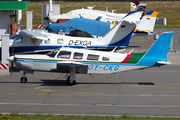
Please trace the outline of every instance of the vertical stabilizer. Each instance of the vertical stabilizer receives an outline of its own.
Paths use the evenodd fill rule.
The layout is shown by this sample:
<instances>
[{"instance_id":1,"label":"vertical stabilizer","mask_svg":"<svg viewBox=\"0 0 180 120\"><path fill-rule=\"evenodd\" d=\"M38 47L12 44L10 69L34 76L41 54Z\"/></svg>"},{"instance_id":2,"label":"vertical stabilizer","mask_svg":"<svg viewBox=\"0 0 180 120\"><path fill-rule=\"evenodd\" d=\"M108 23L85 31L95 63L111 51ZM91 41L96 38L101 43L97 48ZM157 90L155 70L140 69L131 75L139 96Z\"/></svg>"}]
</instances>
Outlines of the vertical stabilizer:
<instances>
[{"instance_id":1,"label":"vertical stabilizer","mask_svg":"<svg viewBox=\"0 0 180 120\"><path fill-rule=\"evenodd\" d=\"M148 32L153 32L155 23L156 22L156 18L158 14L158 12L154 11L148 11L145 16L141 19L141 22L137 25L136 29L137 27L137 30L141 31L140 30Z\"/></svg>"},{"instance_id":2,"label":"vertical stabilizer","mask_svg":"<svg viewBox=\"0 0 180 120\"><path fill-rule=\"evenodd\" d=\"M139 1L131 1L131 11L135 11L136 7L139 5Z\"/></svg>"},{"instance_id":3,"label":"vertical stabilizer","mask_svg":"<svg viewBox=\"0 0 180 120\"><path fill-rule=\"evenodd\" d=\"M100 37L98 41L103 42L101 43L108 44L118 46L122 45L127 46L136 26L136 23L140 21L140 16L141 18L142 12L140 11L132 11L128 14L117 24L101 38Z\"/></svg>"},{"instance_id":4,"label":"vertical stabilizer","mask_svg":"<svg viewBox=\"0 0 180 120\"><path fill-rule=\"evenodd\" d=\"M167 60L167 56L171 40L173 33L174 32L164 32L166 33L162 33L161 35L155 42L151 47L146 53L139 63L140 64L148 65L146 64L150 63L148 64L152 63L151 64L153 63L156 64L154 63L165 64L169 64L169 62Z\"/></svg>"}]
</instances>

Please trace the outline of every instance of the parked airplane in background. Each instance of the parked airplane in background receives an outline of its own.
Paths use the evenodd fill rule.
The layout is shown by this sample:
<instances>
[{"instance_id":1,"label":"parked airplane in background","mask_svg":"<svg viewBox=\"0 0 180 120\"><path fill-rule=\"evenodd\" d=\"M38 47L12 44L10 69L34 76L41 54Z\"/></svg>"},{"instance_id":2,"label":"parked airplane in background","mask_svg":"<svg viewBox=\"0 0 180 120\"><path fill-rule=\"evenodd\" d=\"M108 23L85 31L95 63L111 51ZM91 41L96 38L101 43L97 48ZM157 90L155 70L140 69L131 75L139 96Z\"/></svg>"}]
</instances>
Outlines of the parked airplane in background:
<instances>
[{"instance_id":1,"label":"parked airplane in background","mask_svg":"<svg viewBox=\"0 0 180 120\"><path fill-rule=\"evenodd\" d=\"M49 32L69 32L73 29L85 31L92 35L97 36L102 36L106 34L115 24L111 24L111 23L94 20L90 19L82 18L74 18L64 23L56 23L48 24L47 28ZM154 11L148 11L145 16L143 16L142 20L141 18L141 22L137 24L136 28L133 34L133 36L139 36L152 35L156 33L154 32L153 32L156 19L158 12Z\"/></svg>"},{"instance_id":2,"label":"parked airplane in background","mask_svg":"<svg viewBox=\"0 0 180 120\"><path fill-rule=\"evenodd\" d=\"M170 43L173 32L168 32L166 33L162 33L161 35L150 48L147 52L139 53L132 53L132 50L128 53L116 53L112 51L110 52L99 51L83 49L69 48L66 47L60 48L50 52L45 55L18 55L12 56L8 58L8 61L13 62L15 63L18 68L24 71L23 73L23 77L19 80L23 83L27 82L27 78L25 76L26 73L34 73L34 71L55 72L66 73L70 73L70 74L67 79L67 82L72 85L76 83L76 73L79 74L109 74L114 73L131 70L149 68L149 67L160 66L167 64L171 64L167 59L167 55L169 48Z\"/></svg>"},{"instance_id":3,"label":"parked airplane in background","mask_svg":"<svg viewBox=\"0 0 180 120\"><path fill-rule=\"evenodd\" d=\"M142 11L132 11L120 22L115 26L106 34L102 37L98 38L95 38L89 34L84 32L75 31L71 31L69 35L63 34L64 35L50 33L46 32L40 32L33 30L23 30L18 33L18 36L15 36L13 42L10 42L10 53L35 52L40 52L49 51L63 46L66 47L84 48L91 49L112 49L117 46L117 48L127 48L128 45L134 30L136 26L136 23L140 21L140 18L142 14Z\"/></svg>"},{"instance_id":4,"label":"parked airplane in background","mask_svg":"<svg viewBox=\"0 0 180 120\"><path fill-rule=\"evenodd\" d=\"M119 13L114 13L113 9L112 12L108 12L107 8L106 11L94 10L92 9L96 6L93 7L88 7L87 9L81 8L83 9L79 9L73 10L67 13L58 15L52 15L45 18L43 18L49 21L49 22L56 23L58 22L61 23L65 22L73 18L82 18L80 17L84 18L93 19L93 20L99 17L100 15L101 17L100 21L108 22L113 23L118 23L119 21L120 20L127 15L127 13L123 13L117 14ZM146 4L138 4L138 2L132 1L133 2L137 4L134 4L132 8L137 5L138 5L134 11L142 11L144 12L146 8Z\"/></svg>"}]
</instances>

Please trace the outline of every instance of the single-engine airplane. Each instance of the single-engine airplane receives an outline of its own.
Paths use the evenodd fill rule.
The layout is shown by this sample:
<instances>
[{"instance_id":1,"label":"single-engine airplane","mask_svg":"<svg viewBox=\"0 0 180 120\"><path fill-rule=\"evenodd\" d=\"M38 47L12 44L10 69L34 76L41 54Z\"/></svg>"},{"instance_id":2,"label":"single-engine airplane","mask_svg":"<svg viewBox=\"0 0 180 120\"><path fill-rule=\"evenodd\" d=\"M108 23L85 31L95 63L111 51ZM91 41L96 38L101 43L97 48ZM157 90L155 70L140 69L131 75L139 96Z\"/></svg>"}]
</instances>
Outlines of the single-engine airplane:
<instances>
[{"instance_id":1,"label":"single-engine airplane","mask_svg":"<svg viewBox=\"0 0 180 120\"><path fill-rule=\"evenodd\" d=\"M107 8L106 11L97 10L93 10L93 9L95 6L93 7L87 7L87 9L81 8L83 9L78 9L70 11L70 12L58 15L52 15L45 18L44 19L49 21L49 22L54 23L58 22L59 19L60 23L62 23L67 21L73 18L81 18L81 17L89 19L93 19L93 20L99 17L100 15L101 17L100 21L108 22L113 23L118 22L124 17L128 14L127 13L123 13L117 14L119 13L114 13L114 10L111 11L113 12L108 12ZM134 2L133 6L131 8L135 7L136 5L136 8L135 9L131 9L131 10L138 11L143 11L143 14L146 8L146 4L139 4L139 2L135 1L133 1L130 3Z\"/></svg>"},{"instance_id":2,"label":"single-engine airplane","mask_svg":"<svg viewBox=\"0 0 180 120\"><path fill-rule=\"evenodd\" d=\"M141 53L132 53L132 50L128 53L120 53L114 52L114 50L110 52L91 50L84 49L70 48L65 47L57 49L48 53L45 55L17 55L7 58L8 61L13 62L15 63L18 68L24 71L23 73L23 77L19 80L23 83L27 82L27 78L25 76L26 73L34 73L34 71L55 72L65 73L69 73L70 74L67 79L67 82L72 85L76 83L76 74L109 74L114 73L131 70L149 68L149 67L160 66L167 64L171 64L171 62L167 61L167 55L169 48L170 43L173 33L174 32L166 32L161 34L161 35L154 43L149 49L148 51Z\"/></svg>"},{"instance_id":3,"label":"single-engine airplane","mask_svg":"<svg viewBox=\"0 0 180 120\"><path fill-rule=\"evenodd\" d=\"M85 31L92 35L97 36L102 36L108 32L115 24L112 24L108 22L104 22L90 19L82 18L73 18L73 19L66 21L68 22L60 23L56 23L48 24L47 28L49 32L57 32L55 33L62 32L69 32L73 29ZM142 18L140 22L137 25L135 30L134 31L133 36L140 36L153 35L156 33L154 32L153 32L156 19L158 12L154 11L148 11Z\"/></svg>"},{"instance_id":4,"label":"single-engine airplane","mask_svg":"<svg viewBox=\"0 0 180 120\"><path fill-rule=\"evenodd\" d=\"M112 49L117 46L117 48L127 48L128 45L132 35L136 26L136 23L140 21L140 18L142 14L142 11L132 11L117 24L109 31L102 37L96 38L86 32L72 31L68 34L56 34L45 32L39 32L35 30L22 30L17 34L19 35L14 37L15 40L10 42L10 53L16 53L41 52L48 51L61 47L72 47L77 48L98 49Z\"/></svg>"}]
</instances>

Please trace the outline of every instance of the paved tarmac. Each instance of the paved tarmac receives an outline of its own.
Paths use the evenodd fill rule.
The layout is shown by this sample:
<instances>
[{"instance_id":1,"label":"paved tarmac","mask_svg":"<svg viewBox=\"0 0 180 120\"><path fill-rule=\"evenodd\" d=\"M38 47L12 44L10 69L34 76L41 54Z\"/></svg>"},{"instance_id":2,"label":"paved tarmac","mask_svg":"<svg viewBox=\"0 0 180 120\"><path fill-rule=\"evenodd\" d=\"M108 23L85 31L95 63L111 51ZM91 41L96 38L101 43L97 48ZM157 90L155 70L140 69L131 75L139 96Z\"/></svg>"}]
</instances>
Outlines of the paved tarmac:
<instances>
[{"instance_id":1,"label":"paved tarmac","mask_svg":"<svg viewBox=\"0 0 180 120\"><path fill-rule=\"evenodd\" d=\"M12 76L0 76L0 113L10 113L14 112L23 113L36 113L59 114L104 115L121 115L125 114L139 116L173 116L180 117L180 82L179 78L180 70L180 54L168 54L168 60L174 64L172 65L167 65L160 68L156 67L142 70L138 70L114 74L102 75L90 75L86 74L82 75L77 75L77 85L71 86L66 83L66 78L64 77L66 74L57 73L53 73L35 72L35 74L27 74L28 82L26 83L20 83L19 80L22 74L16 66L13 71L14 71ZM143 37L139 38L133 38L130 44L131 46L127 51L134 47L135 47L134 52L142 51L147 49L150 45ZM176 44L173 51L178 51L178 46L176 41L178 40L177 34L180 29L174 29L176 34L175 33L173 37ZM155 40L148 38L151 43ZM161 29L156 29L157 31L161 31Z\"/></svg>"},{"instance_id":2,"label":"paved tarmac","mask_svg":"<svg viewBox=\"0 0 180 120\"><path fill-rule=\"evenodd\" d=\"M21 74L16 68L12 76L0 76L0 113L10 113L14 112L23 113L36 113L59 114L77 114L100 115L122 115L124 114L140 116L180 116L180 101L179 103L180 95L180 82L179 80L180 66L172 65L167 65L160 68L156 67L143 70L139 70L107 75L77 75L77 85L69 86L64 78L65 74L36 72L34 75L27 75L28 83L20 83L19 81Z\"/></svg>"}]
</instances>

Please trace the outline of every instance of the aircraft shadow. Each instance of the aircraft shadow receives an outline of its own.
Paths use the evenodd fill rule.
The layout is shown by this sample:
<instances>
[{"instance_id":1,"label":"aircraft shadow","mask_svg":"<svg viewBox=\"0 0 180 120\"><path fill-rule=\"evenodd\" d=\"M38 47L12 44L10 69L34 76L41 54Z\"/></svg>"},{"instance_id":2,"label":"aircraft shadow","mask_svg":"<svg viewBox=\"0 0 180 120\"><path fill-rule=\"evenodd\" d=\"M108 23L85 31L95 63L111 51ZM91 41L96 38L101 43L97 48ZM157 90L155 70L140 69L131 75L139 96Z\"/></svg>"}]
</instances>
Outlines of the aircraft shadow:
<instances>
[{"instance_id":1,"label":"aircraft shadow","mask_svg":"<svg viewBox=\"0 0 180 120\"><path fill-rule=\"evenodd\" d=\"M73 85L69 85L67 82L67 80L43 80L41 78L39 82L35 82L27 81L27 83L21 83L19 82L21 81L17 82L18 81L14 82L0 81L0 83L9 83L24 84L40 84L40 86L71 86ZM77 82L76 85L94 85L98 84L101 85L99 84L104 85L156 85L152 82L116 82L118 83L114 82L113 83L111 82Z\"/></svg>"},{"instance_id":2,"label":"aircraft shadow","mask_svg":"<svg viewBox=\"0 0 180 120\"><path fill-rule=\"evenodd\" d=\"M71 86L73 85L69 85L67 82L67 80L46 80L42 79L44 80L40 79L40 82L41 80L43 84L40 86Z\"/></svg>"},{"instance_id":3,"label":"aircraft shadow","mask_svg":"<svg viewBox=\"0 0 180 120\"><path fill-rule=\"evenodd\" d=\"M93 85L94 83L94 85L98 84L102 84L103 86L103 84L108 85L129 85L127 84L136 85L134 84L141 85L156 85L152 82L116 82L118 83L114 82L113 83L111 82L77 82L76 85ZM73 85L69 85L67 82L67 80L43 80L45 79L41 80L43 79L40 80L44 83L40 86L71 86Z\"/></svg>"}]
</instances>

